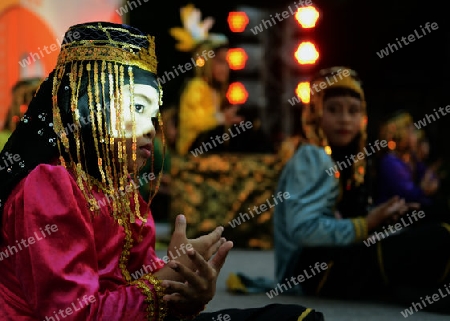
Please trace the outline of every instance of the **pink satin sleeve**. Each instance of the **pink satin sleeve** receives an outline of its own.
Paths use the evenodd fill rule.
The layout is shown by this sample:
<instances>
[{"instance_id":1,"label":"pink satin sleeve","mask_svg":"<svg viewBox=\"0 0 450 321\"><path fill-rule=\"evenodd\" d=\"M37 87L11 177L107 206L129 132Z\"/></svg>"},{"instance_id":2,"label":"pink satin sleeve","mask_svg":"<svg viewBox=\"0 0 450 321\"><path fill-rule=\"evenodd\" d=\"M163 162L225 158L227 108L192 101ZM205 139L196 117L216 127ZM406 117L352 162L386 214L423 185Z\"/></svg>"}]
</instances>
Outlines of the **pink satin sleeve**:
<instances>
[{"instance_id":1,"label":"pink satin sleeve","mask_svg":"<svg viewBox=\"0 0 450 321\"><path fill-rule=\"evenodd\" d=\"M87 210L86 201L71 175L62 166L38 165L27 177L9 198L5 208L4 231L8 244L14 244L18 240L29 240L28 246L22 245L20 250L12 257L15 273L23 293L25 301L38 320L57 320L56 315L61 319L74 321L99 320L117 321L126 320L158 320L159 301L154 286L144 277L137 280L139 284L131 285L115 280L107 281L115 286L102 290L99 272L98 251L103 250L96 247L96 233L91 213ZM147 248L143 260L146 265L153 260L158 262L158 270L162 265L152 249ZM155 316L148 316L153 309ZM121 249L124 244L117 244Z\"/></svg>"}]
</instances>

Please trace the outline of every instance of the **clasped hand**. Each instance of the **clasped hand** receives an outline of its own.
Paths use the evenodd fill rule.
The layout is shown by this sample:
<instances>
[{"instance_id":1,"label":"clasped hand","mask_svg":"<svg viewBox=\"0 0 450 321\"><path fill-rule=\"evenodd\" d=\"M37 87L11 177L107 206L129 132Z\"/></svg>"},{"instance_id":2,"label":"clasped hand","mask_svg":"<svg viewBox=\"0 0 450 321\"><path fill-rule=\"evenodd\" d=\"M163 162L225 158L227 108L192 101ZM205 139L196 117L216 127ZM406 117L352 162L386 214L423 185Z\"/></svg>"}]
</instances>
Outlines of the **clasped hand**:
<instances>
[{"instance_id":1,"label":"clasped hand","mask_svg":"<svg viewBox=\"0 0 450 321\"><path fill-rule=\"evenodd\" d=\"M176 274L169 277L162 278L162 285L165 289L166 294L163 298L171 305L184 314L193 314L198 312L215 296L217 278L229 252L234 244L222 237L223 227L219 227L209 234L200 237L196 239L187 239L186 234L186 220L183 215L179 215L176 220L175 229L168 248L168 252L172 251L182 244L191 244L193 247L187 247L186 253L169 262L168 267Z\"/></svg>"},{"instance_id":2,"label":"clasped hand","mask_svg":"<svg viewBox=\"0 0 450 321\"><path fill-rule=\"evenodd\" d=\"M404 199L400 199L399 197L395 196L373 209L369 212L366 219L368 224L369 231L372 231L377 228L382 224L390 221L395 222L410 209L416 209L420 208L420 204L416 203L406 203Z\"/></svg>"}]
</instances>

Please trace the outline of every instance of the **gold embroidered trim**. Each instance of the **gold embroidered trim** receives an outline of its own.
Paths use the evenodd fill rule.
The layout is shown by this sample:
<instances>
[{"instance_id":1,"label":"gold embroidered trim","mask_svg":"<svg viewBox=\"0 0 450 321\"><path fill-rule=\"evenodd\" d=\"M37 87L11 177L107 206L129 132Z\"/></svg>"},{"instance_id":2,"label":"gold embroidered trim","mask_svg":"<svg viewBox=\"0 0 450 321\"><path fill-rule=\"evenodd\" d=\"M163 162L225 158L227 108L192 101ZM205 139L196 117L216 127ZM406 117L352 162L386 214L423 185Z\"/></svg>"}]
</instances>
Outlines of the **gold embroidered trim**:
<instances>
[{"instance_id":1,"label":"gold embroidered trim","mask_svg":"<svg viewBox=\"0 0 450 321\"><path fill-rule=\"evenodd\" d=\"M147 284L142 280L136 280L131 283L131 285L134 285L141 290L146 297L147 298L143 301L147 304L146 313L147 311L147 320L150 321L156 321L155 312L155 305L154 294L153 292ZM159 317L158 320L163 320L164 318Z\"/></svg>"},{"instance_id":2,"label":"gold embroidered trim","mask_svg":"<svg viewBox=\"0 0 450 321\"><path fill-rule=\"evenodd\" d=\"M155 52L151 50L141 49L137 52L128 51L124 48L120 48L108 46L94 45L90 45L88 42L79 46L72 46L67 48L63 48L58 58L57 66L61 66L71 62L78 61L95 60L112 62L129 65L136 66L141 69L157 74L157 61Z\"/></svg>"},{"instance_id":3,"label":"gold embroidered trim","mask_svg":"<svg viewBox=\"0 0 450 321\"><path fill-rule=\"evenodd\" d=\"M359 241L364 240L368 238L368 224L366 218L362 217L358 218L351 219L351 220L355 228L355 232L356 236L355 235L356 241Z\"/></svg>"},{"instance_id":4,"label":"gold embroidered trim","mask_svg":"<svg viewBox=\"0 0 450 321\"><path fill-rule=\"evenodd\" d=\"M75 29L76 30L82 29L82 28L86 29L90 29L101 30L107 35L109 40L106 41L111 41L111 38L108 32L110 30L119 31L123 33L127 33L130 37L135 38L147 38L147 36L143 35L135 34L124 28L108 26L103 26L101 22L99 22L97 26L88 24L86 25L76 25L69 28L68 32ZM72 42L70 43L74 43L76 42Z\"/></svg>"},{"instance_id":5,"label":"gold embroidered trim","mask_svg":"<svg viewBox=\"0 0 450 321\"><path fill-rule=\"evenodd\" d=\"M299 317L297 320L297 321L301 321L305 319L305 317L307 317L310 313L312 310L311 308L307 308Z\"/></svg>"},{"instance_id":6,"label":"gold embroidered trim","mask_svg":"<svg viewBox=\"0 0 450 321\"><path fill-rule=\"evenodd\" d=\"M130 226L129 219L126 215L123 215L123 217L118 219L119 224L123 226L125 234L125 243L120 257L119 266L122 272L122 274L127 282L129 284L132 280L131 276L127 268L127 266L130 254L130 251L133 245L133 241L132 234Z\"/></svg>"},{"instance_id":7,"label":"gold embroidered trim","mask_svg":"<svg viewBox=\"0 0 450 321\"><path fill-rule=\"evenodd\" d=\"M450 224L444 223L442 223L442 225L450 234Z\"/></svg>"},{"instance_id":8,"label":"gold embroidered trim","mask_svg":"<svg viewBox=\"0 0 450 321\"><path fill-rule=\"evenodd\" d=\"M164 289L161 285L161 281L157 278L154 276L150 274L145 274L141 279L147 280L151 285L153 285L155 291L157 295L158 305L158 316L159 316L158 320L160 321L164 321L164 320L167 315L168 310L167 305L167 303L163 298L165 294Z\"/></svg>"}]
</instances>

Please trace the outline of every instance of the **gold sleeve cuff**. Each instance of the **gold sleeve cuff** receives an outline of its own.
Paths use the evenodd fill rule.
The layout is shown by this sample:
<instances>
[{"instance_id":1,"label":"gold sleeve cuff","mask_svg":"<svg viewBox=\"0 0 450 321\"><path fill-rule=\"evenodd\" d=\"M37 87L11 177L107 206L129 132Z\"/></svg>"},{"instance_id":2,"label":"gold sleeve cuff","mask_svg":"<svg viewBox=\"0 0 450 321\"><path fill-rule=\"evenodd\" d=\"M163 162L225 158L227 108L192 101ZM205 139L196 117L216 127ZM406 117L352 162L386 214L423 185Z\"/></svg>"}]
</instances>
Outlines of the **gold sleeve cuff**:
<instances>
[{"instance_id":1,"label":"gold sleeve cuff","mask_svg":"<svg viewBox=\"0 0 450 321\"><path fill-rule=\"evenodd\" d=\"M366 218L362 217L357 218L351 219L355 229L355 240L356 242L364 240L368 238L368 226Z\"/></svg>"},{"instance_id":2,"label":"gold sleeve cuff","mask_svg":"<svg viewBox=\"0 0 450 321\"><path fill-rule=\"evenodd\" d=\"M167 302L163 300L164 290L159 279L154 276L150 274L146 274L138 280L131 282L132 285L134 285L142 291L146 297L145 302L147 305L146 312L147 310L147 321L162 321L166 318L168 309L167 308ZM145 281L147 281L152 287L148 285Z\"/></svg>"}]
</instances>

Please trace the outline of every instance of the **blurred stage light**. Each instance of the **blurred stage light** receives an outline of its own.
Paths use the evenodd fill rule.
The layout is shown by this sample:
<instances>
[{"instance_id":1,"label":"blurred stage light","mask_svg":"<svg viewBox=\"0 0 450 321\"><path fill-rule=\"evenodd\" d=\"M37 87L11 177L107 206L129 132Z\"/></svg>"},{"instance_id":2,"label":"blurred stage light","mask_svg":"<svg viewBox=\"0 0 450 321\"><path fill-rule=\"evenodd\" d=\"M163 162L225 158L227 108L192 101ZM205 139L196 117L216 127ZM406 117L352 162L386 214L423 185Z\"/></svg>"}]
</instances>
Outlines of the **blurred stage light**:
<instances>
[{"instance_id":1,"label":"blurred stage light","mask_svg":"<svg viewBox=\"0 0 450 321\"><path fill-rule=\"evenodd\" d=\"M300 43L294 55L297 61L300 65L308 65L315 64L317 61L319 57L319 53L315 45L311 42L308 41Z\"/></svg>"},{"instance_id":2,"label":"blurred stage light","mask_svg":"<svg viewBox=\"0 0 450 321\"><path fill-rule=\"evenodd\" d=\"M249 19L246 13L242 11L236 11L234 12L229 12L228 19L227 19L230 30L237 33L239 32L243 32L248 24L249 23Z\"/></svg>"},{"instance_id":3,"label":"blurred stage light","mask_svg":"<svg viewBox=\"0 0 450 321\"><path fill-rule=\"evenodd\" d=\"M227 59L230 69L235 70L241 70L245 68L247 60L248 60L248 56L246 52L243 48L232 48L228 50L226 59Z\"/></svg>"},{"instance_id":4,"label":"blurred stage light","mask_svg":"<svg viewBox=\"0 0 450 321\"><path fill-rule=\"evenodd\" d=\"M230 84L228 90L226 94L226 96L230 104L235 105L241 105L245 103L247 101L248 97L248 93L244 85L240 82L235 82Z\"/></svg>"},{"instance_id":5,"label":"blurred stage light","mask_svg":"<svg viewBox=\"0 0 450 321\"><path fill-rule=\"evenodd\" d=\"M301 102L306 104L310 102L310 83L308 82L299 82L297 86L295 92L298 98L300 98L300 100Z\"/></svg>"},{"instance_id":6,"label":"blurred stage light","mask_svg":"<svg viewBox=\"0 0 450 321\"><path fill-rule=\"evenodd\" d=\"M302 28L308 29L310 28L314 28L319 17L319 13L317 9L313 6L309 6L307 7L303 7L298 9L295 15L296 21L300 24Z\"/></svg>"}]
</instances>

